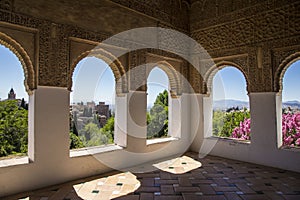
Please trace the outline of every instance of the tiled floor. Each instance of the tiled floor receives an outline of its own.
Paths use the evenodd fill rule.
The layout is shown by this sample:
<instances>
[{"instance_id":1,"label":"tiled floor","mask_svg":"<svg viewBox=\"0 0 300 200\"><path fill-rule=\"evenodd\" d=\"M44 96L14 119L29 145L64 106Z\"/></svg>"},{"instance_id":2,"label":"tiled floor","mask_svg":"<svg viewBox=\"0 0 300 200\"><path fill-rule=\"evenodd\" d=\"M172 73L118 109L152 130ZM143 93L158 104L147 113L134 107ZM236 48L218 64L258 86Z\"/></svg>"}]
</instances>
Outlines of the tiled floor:
<instances>
[{"instance_id":1,"label":"tiled floor","mask_svg":"<svg viewBox=\"0 0 300 200\"><path fill-rule=\"evenodd\" d=\"M112 176L95 177L88 179L51 187L45 189L22 194L15 196L4 198L7 199L45 200L74 200L87 199L91 200L113 198L119 200L194 200L202 199L221 200L247 199L252 200L260 199L262 200L271 199L300 199L300 174L283 170L227 159L217 157L209 156L199 160L196 153L188 153L185 155L201 162L202 166L185 173L181 169L178 174L174 168L180 169L180 165L184 165L183 169L187 169L189 164L195 168L198 164L192 160L179 158L169 165L164 162L161 169L171 169L171 171L164 170L157 170L152 172L137 174L115 172L111 174ZM110 186L104 186L107 182ZM107 191L114 191L110 193Z\"/></svg>"}]
</instances>

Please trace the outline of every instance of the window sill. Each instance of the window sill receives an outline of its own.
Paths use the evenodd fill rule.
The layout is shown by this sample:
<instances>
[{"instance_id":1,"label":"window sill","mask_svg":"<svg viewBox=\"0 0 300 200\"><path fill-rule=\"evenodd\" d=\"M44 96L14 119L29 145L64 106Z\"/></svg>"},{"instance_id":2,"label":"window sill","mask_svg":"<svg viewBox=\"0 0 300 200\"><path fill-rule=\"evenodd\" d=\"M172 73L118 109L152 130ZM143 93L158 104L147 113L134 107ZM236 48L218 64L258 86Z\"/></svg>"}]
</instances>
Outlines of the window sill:
<instances>
[{"instance_id":1,"label":"window sill","mask_svg":"<svg viewBox=\"0 0 300 200\"><path fill-rule=\"evenodd\" d=\"M234 145L235 144L243 144L250 145L251 143L251 141L249 140L240 140L232 138L222 137L213 136L205 138L207 139L220 140L222 141L229 142Z\"/></svg>"},{"instance_id":2,"label":"window sill","mask_svg":"<svg viewBox=\"0 0 300 200\"><path fill-rule=\"evenodd\" d=\"M177 141L181 138L170 137L166 137L168 138L159 138L151 139L147 139L147 143L145 144L150 145L161 143L165 143L175 141Z\"/></svg>"},{"instance_id":3,"label":"window sill","mask_svg":"<svg viewBox=\"0 0 300 200\"><path fill-rule=\"evenodd\" d=\"M291 152L295 152L299 153L300 151L300 147L292 147L286 146L282 146L278 148L280 149L278 150L290 151Z\"/></svg>"},{"instance_id":4,"label":"window sill","mask_svg":"<svg viewBox=\"0 0 300 200\"><path fill-rule=\"evenodd\" d=\"M103 146L89 147L78 149L74 149L70 150L70 157L75 157L91 155L98 154L102 153L116 151L116 150L120 150L124 149L120 146L114 144Z\"/></svg>"},{"instance_id":5,"label":"window sill","mask_svg":"<svg viewBox=\"0 0 300 200\"><path fill-rule=\"evenodd\" d=\"M5 167L10 167L20 165L29 164L29 159L26 155L25 157L19 157L11 158L0 160L0 168Z\"/></svg>"}]
</instances>

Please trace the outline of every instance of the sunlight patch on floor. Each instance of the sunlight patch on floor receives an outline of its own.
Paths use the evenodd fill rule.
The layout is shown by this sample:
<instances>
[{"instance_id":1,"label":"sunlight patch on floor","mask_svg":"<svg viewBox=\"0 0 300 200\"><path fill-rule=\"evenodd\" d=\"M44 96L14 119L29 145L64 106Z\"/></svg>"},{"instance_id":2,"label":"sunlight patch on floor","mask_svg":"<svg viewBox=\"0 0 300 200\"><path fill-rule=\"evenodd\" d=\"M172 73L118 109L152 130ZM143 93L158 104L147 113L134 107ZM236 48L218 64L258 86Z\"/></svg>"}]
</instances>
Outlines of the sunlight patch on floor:
<instances>
[{"instance_id":1,"label":"sunlight patch on floor","mask_svg":"<svg viewBox=\"0 0 300 200\"><path fill-rule=\"evenodd\" d=\"M140 183L137 179L136 176L129 172L124 172L126 173L122 173L110 176L103 178L97 179L87 182L79 184L73 186L78 196L84 199L103 200L108 200L123 196L133 192L139 188L141 184Z\"/></svg>"},{"instance_id":2,"label":"sunlight patch on floor","mask_svg":"<svg viewBox=\"0 0 300 200\"><path fill-rule=\"evenodd\" d=\"M183 156L177 158L161 162L153 165L155 167L163 171L164 171L175 174L182 174L198 168L202 166L203 165L199 162L187 156Z\"/></svg>"}]
</instances>

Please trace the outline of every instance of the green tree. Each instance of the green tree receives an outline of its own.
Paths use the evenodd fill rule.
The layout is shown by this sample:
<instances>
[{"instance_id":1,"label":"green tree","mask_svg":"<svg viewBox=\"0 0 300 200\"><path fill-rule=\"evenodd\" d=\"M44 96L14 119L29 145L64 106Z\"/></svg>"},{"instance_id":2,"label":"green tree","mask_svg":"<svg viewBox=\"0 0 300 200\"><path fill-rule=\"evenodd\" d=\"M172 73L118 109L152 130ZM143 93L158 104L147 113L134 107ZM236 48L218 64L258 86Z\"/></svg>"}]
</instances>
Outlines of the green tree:
<instances>
[{"instance_id":1,"label":"green tree","mask_svg":"<svg viewBox=\"0 0 300 200\"><path fill-rule=\"evenodd\" d=\"M103 128L99 129L96 123L91 122L85 125L83 129L80 132L80 139L85 147L93 146L97 146L106 144L113 143L114 120L114 119L115 118L110 118L108 121L108 122Z\"/></svg>"},{"instance_id":2,"label":"green tree","mask_svg":"<svg viewBox=\"0 0 300 200\"><path fill-rule=\"evenodd\" d=\"M247 117L247 119L250 118L250 113L248 110L244 109L245 110L231 110L230 112L214 111L213 116L213 135L220 137L230 137L234 129L240 125L240 122L243 122Z\"/></svg>"},{"instance_id":3,"label":"green tree","mask_svg":"<svg viewBox=\"0 0 300 200\"><path fill-rule=\"evenodd\" d=\"M98 128L100 128L99 117L99 115L98 114L94 114L93 117L93 123L96 124L97 124Z\"/></svg>"},{"instance_id":4,"label":"green tree","mask_svg":"<svg viewBox=\"0 0 300 200\"><path fill-rule=\"evenodd\" d=\"M80 130L80 135L85 137L85 141L87 141L91 140L92 137L99 132L99 129L97 125L93 123L89 122L91 123L86 124L82 130Z\"/></svg>"},{"instance_id":5,"label":"green tree","mask_svg":"<svg viewBox=\"0 0 300 200\"><path fill-rule=\"evenodd\" d=\"M108 139L108 143L113 143L114 133L114 117L110 117L107 121L105 125L100 130L102 134L106 135Z\"/></svg>"},{"instance_id":6,"label":"green tree","mask_svg":"<svg viewBox=\"0 0 300 200\"><path fill-rule=\"evenodd\" d=\"M221 136L219 135L222 131L224 123L224 119L226 115L226 112L224 112L220 110L215 110L217 111L213 111L213 125L212 132L214 136Z\"/></svg>"},{"instance_id":7,"label":"green tree","mask_svg":"<svg viewBox=\"0 0 300 200\"><path fill-rule=\"evenodd\" d=\"M84 148L82 147L84 147L83 143L77 135L76 135L72 132L70 132L70 149Z\"/></svg>"},{"instance_id":8,"label":"green tree","mask_svg":"<svg viewBox=\"0 0 300 200\"><path fill-rule=\"evenodd\" d=\"M147 114L147 125L148 123L147 130L147 137L148 139L152 138L163 137L168 135L168 94L167 90L165 90L161 93L159 93L155 101L153 106L150 110L149 117Z\"/></svg>"},{"instance_id":9,"label":"green tree","mask_svg":"<svg viewBox=\"0 0 300 200\"><path fill-rule=\"evenodd\" d=\"M78 128L77 130L78 124L77 125L78 121L77 112L74 112L72 124L72 129L71 129L73 133L77 136L78 136Z\"/></svg>"},{"instance_id":10,"label":"green tree","mask_svg":"<svg viewBox=\"0 0 300 200\"><path fill-rule=\"evenodd\" d=\"M28 111L23 108L18 106L17 100L7 100L0 102L0 156L6 156L11 154L22 153L27 153L28 137Z\"/></svg>"}]
</instances>

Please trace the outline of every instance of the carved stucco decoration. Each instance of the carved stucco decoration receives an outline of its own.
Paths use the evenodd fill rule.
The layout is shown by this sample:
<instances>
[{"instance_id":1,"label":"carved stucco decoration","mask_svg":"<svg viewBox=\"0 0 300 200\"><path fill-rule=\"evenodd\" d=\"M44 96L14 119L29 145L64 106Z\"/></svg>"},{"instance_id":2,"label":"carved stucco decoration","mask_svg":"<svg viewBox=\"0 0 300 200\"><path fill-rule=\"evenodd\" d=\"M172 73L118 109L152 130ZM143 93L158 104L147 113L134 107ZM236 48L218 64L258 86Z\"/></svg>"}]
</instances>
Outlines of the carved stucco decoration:
<instances>
[{"instance_id":1,"label":"carved stucco decoration","mask_svg":"<svg viewBox=\"0 0 300 200\"><path fill-rule=\"evenodd\" d=\"M189 92L194 93L201 94L205 92L203 89L205 88L203 86L204 82L203 84L203 79L201 75L197 69L192 66L190 66L189 71L189 82L191 87L191 91Z\"/></svg>"},{"instance_id":2,"label":"carved stucco decoration","mask_svg":"<svg viewBox=\"0 0 300 200\"><path fill-rule=\"evenodd\" d=\"M217 1L200 0L196 0L191 4L190 9L190 25L192 32L201 29L233 21L237 19L242 19L249 18L255 16L259 13L269 12L270 11L287 5L291 6L292 5L297 7L297 0L285 1L279 1L257 0L239 0L244 2L239 2L236 0L232 1L221 1L215 2ZM218 13L215 11L220 11Z\"/></svg>"},{"instance_id":3,"label":"carved stucco decoration","mask_svg":"<svg viewBox=\"0 0 300 200\"><path fill-rule=\"evenodd\" d=\"M299 34L299 27L300 20L299 15L300 3L299 1L271 10L265 8L263 12L256 13L255 15L242 18L235 16L233 20L228 22L222 23L218 23L217 25L205 28L201 27L192 29L192 37L197 41L207 50L219 49L226 48L233 48L238 46L255 44L255 43L284 38L296 35L294 34Z\"/></svg>"},{"instance_id":4,"label":"carved stucco decoration","mask_svg":"<svg viewBox=\"0 0 300 200\"><path fill-rule=\"evenodd\" d=\"M273 42L280 45L279 41L272 41L272 43L261 43L261 45L250 47L246 46L239 48L227 49L211 51L208 53L213 57L215 62L223 59L235 63L243 68L243 70L248 76L248 80L252 83L248 85L248 93L259 92L273 92L273 82L272 78L273 74L272 65L273 67L272 58L272 54L271 50ZM211 66L207 67L210 68Z\"/></svg>"},{"instance_id":5,"label":"carved stucco decoration","mask_svg":"<svg viewBox=\"0 0 300 200\"><path fill-rule=\"evenodd\" d=\"M182 93L182 82L180 73L182 65L181 66L182 61L168 58L157 55L149 54L148 52L147 58L147 62L146 77L148 77L154 67L157 67L164 71L167 75L170 87L170 93L172 98L176 98L180 96Z\"/></svg>"},{"instance_id":6,"label":"carved stucco decoration","mask_svg":"<svg viewBox=\"0 0 300 200\"><path fill-rule=\"evenodd\" d=\"M31 61L30 58L27 53L20 44L16 42L16 41L5 34L0 32L0 44L1 44L10 49L18 58L21 63L22 67L23 67L25 79L24 78L24 83L26 90L29 93L27 94L31 94L34 89L36 88L35 75L33 66Z\"/></svg>"},{"instance_id":7,"label":"carved stucco decoration","mask_svg":"<svg viewBox=\"0 0 300 200\"><path fill-rule=\"evenodd\" d=\"M129 0L110 0L113 2L126 7L155 18L165 23L169 24L175 28L182 30L188 30L188 23L189 19L188 14L189 7L190 7L188 2L184 0Z\"/></svg>"},{"instance_id":8,"label":"carved stucco decoration","mask_svg":"<svg viewBox=\"0 0 300 200\"><path fill-rule=\"evenodd\" d=\"M95 49L88 51L87 51L83 53L79 56L77 58L71 66L70 72L68 75L68 88L71 92L72 86L72 79L73 73L77 64L84 58L89 57L95 57L103 60L104 62L109 63L109 67L110 67L114 75L115 79L115 86L116 94L117 96L121 96L128 92L128 88L127 86L128 84L127 75L123 66L121 62L114 55L107 51L101 48L95 48Z\"/></svg>"},{"instance_id":9,"label":"carved stucco decoration","mask_svg":"<svg viewBox=\"0 0 300 200\"><path fill-rule=\"evenodd\" d=\"M183 91L181 78L182 72L187 73L182 76L187 76L188 72L181 68L187 68L187 63L183 61L183 59L172 53L157 49L139 49L141 50L136 50L129 53L129 62L130 72L129 70L130 78L130 90L137 91L147 91L147 79L148 75L152 69L152 68L156 66L163 70L168 76L171 89L171 95L173 99L181 95Z\"/></svg>"},{"instance_id":10,"label":"carved stucco decoration","mask_svg":"<svg viewBox=\"0 0 300 200\"><path fill-rule=\"evenodd\" d=\"M13 1L11 0L0 0L0 10L4 10L11 11L13 10Z\"/></svg>"},{"instance_id":11,"label":"carved stucco decoration","mask_svg":"<svg viewBox=\"0 0 300 200\"><path fill-rule=\"evenodd\" d=\"M248 62L245 71L249 76L251 83L248 87L248 92L258 92L279 91L280 82L278 77L277 68L283 59L296 52L292 50L281 50L279 46L293 46L299 43L299 28L300 20L299 16L300 2L292 0L288 2L282 1L267 1L261 2L255 1L256 3L251 7L231 12L220 17L216 17L195 23L195 21L191 21L191 34L205 49L214 54L212 57L221 57L225 54L230 55L240 54L242 52L248 52L248 58L240 58L233 62L242 63ZM72 37L76 37L101 42L109 37L104 28L103 32L94 32L77 27L65 24L58 24L42 19L35 18L13 12L12 3L6 9L2 9L0 13L0 20L6 22L26 27L34 28L39 30L39 66L38 77L39 85L65 87L69 87L69 77L70 72L68 56L69 52L67 38ZM193 72L193 68L185 63L181 69L185 77L189 78L191 84L197 92L205 93L205 86L202 82L201 77L194 76L198 71ZM170 24L173 18L166 17L166 21L162 20L163 17L172 13L179 14L179 10L189 5L185 3L177 8L164 8L165 15L158 17L158 26L172 28L176 28L175 24ZM141 55L138 55L133 52L128 65L131 67L135 66L146 58ZM170 45L176 49L180 48L185 49L187 45L178 43L177 45L167 43L172 40L166 36L160 39L165 42L165 45ZM147 8L155 4L159 7L169 3L165 1L144 1L148 3L146 7L139 7L147 10ZM116 0L126 4L131 4L131 8L136 8L134 4L138 7L144 2ZM116 38L115 44L131 47L137 45L129 42L131 41L117 41ZM179 15L180 23L186 23L185 18ZM153 12L157 12L155 6L152 7ZM11 1L1 1L0 4L4 2L13 2ZM33 88L37 85L36 81L32 81L35 82ZM159 16L159 12L154 15Z\"/></svg>"},{"instance_id":12,"label":"carved stucco decoration","mask_svg":"<svg viewBox=\"0 0 300 200\"><path fill-rule=\"evenodd\" d=\"M171 98L178 98L181 94L181 83L180 78L177 71L175 70L171 64L166 61L160 61L162 62L157 62L155 66L156 66L162 70L167 74L169 83L170 85L170 92Z\"/></svg>"},{"instance_id":13,"label":"carved stucco decoration","mask_svg":"<svg viewBox=\"0 0 300 200\"><path fill-rule=\"evenodd\" d=\"M46 20L38 19L24 15L11 12L0 11L0 20L10 23L19 25L25 27L37 29L39 33L39 55L38 62L39 60L38 79L38 84L44 86L48 86L67 87L67 57L68 53L67 44L66 38L63 36L64 32L64 25L57 25L51 22Z\"/></svg>"},{"instance_id":14,"label":"carved stucco decoration","mask_svg":"<svg viewBox=\"0 0 300 200\"><path fill-rule=\"evenodd\" d=\"M65 36L64 25L61 25L53 23L48 23L47 26L43 26L40 32L41 32L40 40L44 41L42 46L40 46L40 50L41 54L40 58L41 70L39 74L40 78L39 84L42 85L52 86L67 87L67 78L68 72L67 68L68 64L68 41Z\"/></svg>"},{"instance_id":15,"label":"carved stucco decoration","mask_svg":"<svg viewBox=\"0 0 300 200\"><path fill-rule=\"evenodd\" d=\"M69 50L68 45L68 37L76 37L89 40L100 42L108 38L109 37L106 33L89 31L81 28L68 25L53 23L49 21L40 19L33 18L20 14L13 13L7 12L0 12L0 19L11 23L34 28L38 28L39 32L39 72L38 77L39 81L39 85L49 86L66 87L70 88L69 77L70 71L73 71L69 68L68 59ZM142 45L131 43L128 41L119 41L116 37L113 42L113 43L117 45L133 48L138 45L139 49ZM138 55L139 60L145 59ZM137 58L132 52L133 57ZM136 64L131 64L132 67ZM143 63L142 60L138 62ZM124 92L127 90L123 88Z\"/></svg>"},{"instance_id":16,"label":"carved stucco decoration","mask_svg":"<svg viewBox=\"0 0 300 200\"><path fill-rule=\"evenodd\" d=\"M175 71L178 75L179 76L183 78L180 78L180 85L178 85L178 92L177 90L178 95L181 95L181 93L190 92L190 85L187 81L189 80L189 71L190 65L189 67L189 62L185 60L181 57L173 53L169 52L159 49L154 49L150 48L152 49L147 49L147 54L149 59L149 56L153 57L154 56L157 58L155 62L163 61L167 61L172 67L172 70L176 70Z\"/></svg>"},{"instance_id":17,"label":"carved stucco decoration","mask_svg":"<svg viewBox=\"0 0 300 200\"><path fill-rule=\"evenodd\" d=\"M146 49L139 49L141 50L136 50L129 52L129 72L130 80L129 89L133 91L145 91L147 90L146 85L146 60Z\"/></svg>"}]
</instances>

